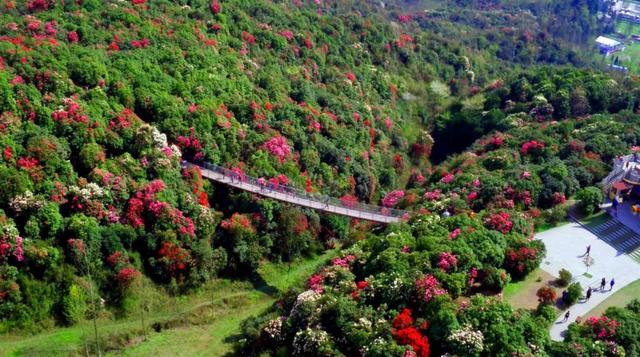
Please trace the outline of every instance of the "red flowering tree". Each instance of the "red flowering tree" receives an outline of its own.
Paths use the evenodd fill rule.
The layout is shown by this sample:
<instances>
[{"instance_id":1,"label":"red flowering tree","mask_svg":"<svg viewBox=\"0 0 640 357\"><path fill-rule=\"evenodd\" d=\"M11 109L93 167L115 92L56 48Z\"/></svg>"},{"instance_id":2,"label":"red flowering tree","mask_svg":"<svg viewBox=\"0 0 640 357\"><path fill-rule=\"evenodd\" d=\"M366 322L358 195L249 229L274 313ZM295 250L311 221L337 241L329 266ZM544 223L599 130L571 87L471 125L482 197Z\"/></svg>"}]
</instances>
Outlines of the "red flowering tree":
<instances>
[{"instance_id":1,"label":"red flowering tree","mask_svg":"<svg viewBox=\"0 0 640 357\"><path fill-rule=\"evenodd\" d=\"M530 272L537 268L545 253L544 246L540 241L532 241L530 242L522 242L514 246L507 249L505 256L505 268L513 277L524 277Z\"/></svg>"},{"instance_id":2,"label":"red flowering tree","mask_svg":"<svg viewBox=\"0 0 640 357\"><path fill-rule=\"evenodd\" d=\"M183 279L187 271L191 264L192 260L189 252L183 248L172 242L163 242L161 247L158 252L157 262L158 264L168 276L176 278Z\"/></svg>"},{"instance_id":3,"label":"red flowering tree","mask_svg":"<svg viewBox=\"0 0 640 357\"><path fill-rule=\"evenodd\" d=\"M411 309L405 308L394 320L392 334L394 338L399 345L409 345L418 357L428 357L430 354L430 345L427 337L423 335L417 327L413 326L414 322Z\"/></svg>"},{"instance_id":4,"label":"red flowering tree","mask_svg":"<svg viewBox=\"0 0 640 357\"><path fill-rule=\"evenodd\" d=\"M526 142L524 143L521 148L521 154L524 155L528 155L539 156L543 151L545 147L545 145L543 142L539 142L535 140L530 140L532 141Z\"/></svg>"}]
</instances>

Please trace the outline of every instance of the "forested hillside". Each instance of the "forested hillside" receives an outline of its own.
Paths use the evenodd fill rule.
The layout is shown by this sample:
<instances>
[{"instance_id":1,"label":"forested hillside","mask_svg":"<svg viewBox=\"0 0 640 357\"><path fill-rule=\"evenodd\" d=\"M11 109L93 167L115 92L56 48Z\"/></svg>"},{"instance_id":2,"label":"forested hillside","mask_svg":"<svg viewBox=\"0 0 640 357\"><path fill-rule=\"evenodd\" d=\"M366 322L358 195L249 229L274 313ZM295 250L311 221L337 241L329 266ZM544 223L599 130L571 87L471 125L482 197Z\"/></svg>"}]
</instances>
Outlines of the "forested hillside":
<instances>
[{"instance_id":1,"label":"forested hillside","mask_svg":"<svg viewBox=\"0 0 640 357\"><path fill-rule=\"evenodd\" d=\"M483 332L487 348L478 349L476 356L564 350L548 341L545 329L551 318L548 309L520 316L504 303L493 302L505 329L514 322L518 336L504 336L483 306L485 298L471 299L469 310L457 309L454 299L477 292L498 292L511 279L521 279L540 263L545 248L531 238L535 228L564 219L564 200L606 176L611 159L640 143L637 80L611 77L591 68L581 51L595 27L596 2L452 2L423 11L420 4L301 1L36 0L18 1L0 0L0 319L0 331L32 332L59 325L71 325L100 313L91 305L102 298L100 310L129 315L136 282L143 279L174 295L189 294L214 277L252 278L263 261L288 261L336 247L347 249L331 265L310 278L307 293L286 295L277 308L246 324L239 353L403 355L407 345L420 356L429 355L429 339L435 352L457 352L469 346L449 337L461 328ZM411 221L386 228L273 201L208 182L197 168L181 169L180 160L210 162L279 185L286 185L342 199L411 210ZM568 22L581 29L570 34L561 30ZM266 337L262 322L279 331Z\"/></svg>"}]
</instances>

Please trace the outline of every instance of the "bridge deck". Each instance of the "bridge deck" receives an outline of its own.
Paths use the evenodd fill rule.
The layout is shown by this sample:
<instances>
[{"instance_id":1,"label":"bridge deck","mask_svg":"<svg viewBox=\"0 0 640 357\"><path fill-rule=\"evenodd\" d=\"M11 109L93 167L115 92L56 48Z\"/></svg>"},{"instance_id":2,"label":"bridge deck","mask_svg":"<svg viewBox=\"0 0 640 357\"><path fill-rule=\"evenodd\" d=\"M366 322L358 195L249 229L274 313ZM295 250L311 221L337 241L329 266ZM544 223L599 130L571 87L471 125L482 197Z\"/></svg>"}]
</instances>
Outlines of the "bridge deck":
<instances>
[{"instance_id":1,"label":"bridge deck","mask_svg":"<svg viewBox=\"0 0 640 357\"><path fill-rule=\"evenodd\" d=\"M274 188L269 186L257 184L255 179L245 177L241 178L228 170L209 164L198 165L191 163L183 162L182 167L196 166L200 168L202 176L214 181L242 190L254 193L266 197L325 212L366 220L382 223L392 223L399 222L409 214L404 211L394 210L381 207L360 204L354 205L357 207L349 207L338 200L334 198L330 199L324 199L305 192L280 185ZM365 207L365 209L357 209L360 207Z\"/></svg>"}]
</instances>

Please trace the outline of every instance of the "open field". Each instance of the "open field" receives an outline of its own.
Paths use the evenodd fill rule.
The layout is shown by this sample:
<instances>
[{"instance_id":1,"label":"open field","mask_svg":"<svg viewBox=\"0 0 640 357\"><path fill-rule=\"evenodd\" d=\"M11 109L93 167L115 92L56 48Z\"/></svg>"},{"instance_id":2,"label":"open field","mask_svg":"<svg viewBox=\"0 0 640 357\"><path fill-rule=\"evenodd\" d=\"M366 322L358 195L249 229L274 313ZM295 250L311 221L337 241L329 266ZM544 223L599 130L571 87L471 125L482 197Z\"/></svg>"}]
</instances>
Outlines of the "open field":
<instances>
[{"instance_id":1,"label":"open field","mask_svg":"<svg viewBox=\"0 0 640 357\"><path fill-rule=\"evenodd\" d=\"M145 326L148 338L145 342L140 317L136 316L118 320L104 319L97 321L103 350L107 345L107 355L163 355L182 356L204 354L209 356L224 355L231 351L233 343L226 338L238 332L241 322L248 317L261 313L275 302L278 294L290 287L302 285L307 277L328 259L335 255L338 250L331 250L320 256L290 264L263 264L259 270L261 282L233 281L225 278L213 281L200 291L186 296L171 299L165 308L151 313L146 317ZM0 356L43 356L82 355L86 341L91 349L94 342L92 325L90 320L76 326L61 328L30 336L7 335L0 337ZM150 327L156 324L162 328L159 333Z\"/></svg>"}]
</instances>

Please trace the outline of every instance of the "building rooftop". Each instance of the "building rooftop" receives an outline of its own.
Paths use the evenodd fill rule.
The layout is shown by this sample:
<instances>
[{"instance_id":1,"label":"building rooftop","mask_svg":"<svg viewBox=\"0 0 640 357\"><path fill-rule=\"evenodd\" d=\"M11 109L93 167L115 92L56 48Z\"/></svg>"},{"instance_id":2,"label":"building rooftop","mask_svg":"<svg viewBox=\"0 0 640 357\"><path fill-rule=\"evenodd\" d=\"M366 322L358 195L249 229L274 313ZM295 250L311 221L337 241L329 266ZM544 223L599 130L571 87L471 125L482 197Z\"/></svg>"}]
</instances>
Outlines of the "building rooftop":
<instances>
[{"instance_id":1,"label":"building rooftop","mask_svg":"<svg viewBox=\"0 0 640 357\"><path fill-rule=\"evenodd\" d=\"M621 44L622 43L618 41L607 37L601 36L600 36L596 39L596 43L597 43L600 45L611 47L613 47L617 46Z\"/></svg>"}]
</instances>

